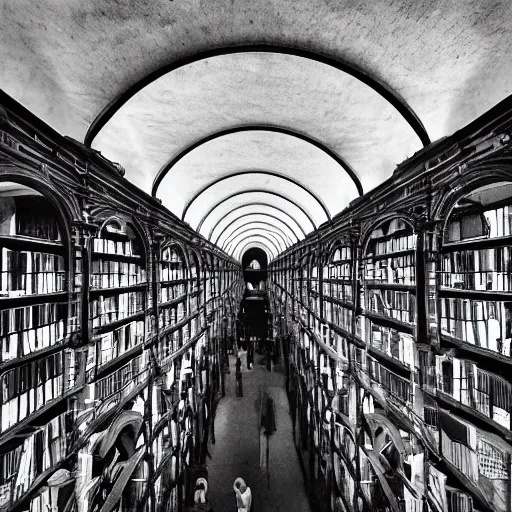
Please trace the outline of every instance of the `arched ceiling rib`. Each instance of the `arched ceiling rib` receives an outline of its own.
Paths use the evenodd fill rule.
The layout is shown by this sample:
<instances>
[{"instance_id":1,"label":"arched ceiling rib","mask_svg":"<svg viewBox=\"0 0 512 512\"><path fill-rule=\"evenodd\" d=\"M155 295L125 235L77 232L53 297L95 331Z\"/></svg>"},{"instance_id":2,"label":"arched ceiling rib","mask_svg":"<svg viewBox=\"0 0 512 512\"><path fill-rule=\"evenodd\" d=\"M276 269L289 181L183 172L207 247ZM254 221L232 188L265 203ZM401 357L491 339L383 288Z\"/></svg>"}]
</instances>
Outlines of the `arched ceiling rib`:
<instances>
[{"instance_id":1,"label":"arched ceiling rib","mask_svg":"<svg viewBox=\"0 0 512 512\"><path fill-rule=\"evenodd\" d=\"M216 236L232 221L246 214L256 214L260 213L269 215L277 218L286 223L289 228L293 231L298 240L303 238L306 234L304 230L294 217L290 216L286 211L276 206L261 202L247 202L228 211L213 224L207 235L208 239L213 241Z\"/></svg>"},{"instance_id":2,"label":"arched ceiling rib","mask_svg":"<svg viewBox=\"0 0 512 512\"><path fill-rule=\"evenodd\" d=\"M443 136L463 126L510 94L511 2L492 3L475 0L419 0L412 2L390 0L353 2L349 0L294 2L275 0L263 0L249 4L224 0L212 0L207 5L194 1L143 0L134 4L129 2L85 3L78 0L69 0L56 7L54 0L8 0L0 6L0 44L3 50L3 65L0 71L2 88L61 132L81 140L95 117L135 84L166 66L172 66L184 59L193 60L197 55L214 48L266 44L294 47L348 63L357 63L362 70L395 91L411 105L425 125L432 138Z\"/></svg>"},{"instance_id":3,"label":"arched ceiling rib","mask_svg":"<svg viewBox=\"0 0 512 512\"><path fill-rule=\"evenodd\" d=\"M261 222L280 229L290 243L293 244L299 241L299 239L290 226L290 225L276 216L268 213L247 213L236 216L219 230L218 235L209 238L214 243L218 245L221 240L223 235L226 237L236 230L239 226L244 225L249 222Z\"/></svg>"},{"instance_id":4,"label":"arched ceiling rib","mask_svg":"<svg viewBox=\"0 0 512 512\"><path fill-rule=\"evenodd\" d=\"M397 163L422 147L421 140L396 108L372 88L353 76L323 62L297 55L271 52L243 52L220 55L193 62L161 76L133 95L112 117L95 138L93 147L126 168L126 176L149 193L160 169L189 146L214 133L249 124L282 126L320 141L333 152L339 155L358 173L364 191L373 188L391 175ZM198 146L175 164L172 173L162 180L159 194L164 204L178 214L180 205L185 203L201 185L195 182L227 174L234 169L263 168L263 163L253 162L256 158L266 162L264 168L290 175L283 167L296 170L303 183L305 177L320 173L316 185L326 203L334 207L333 214L337 213L359 194L349 175L340 178L340 165L319 148L301 139L283 133L251 131L231 133ZM333 190L342 191L344 196L335 199Z\"/></svg>"},{"instance_id":5,"label":"arched ceiling rib","mask_svg":"<svg viewBox=\"0 0 512 512\"><path fill-rule=\"evenodd\" d=\"M241 235L234 238L223 250L228 253L232 254L235 247L247 240L255 238L257 239L266 240L267 245L273 247L277 252L279 254L285 250L277 240L268 233L256 232L255 230L254 232L248 233L247 236Z\"/></svg>"},{"instance_id":6,"label":"arched ceiling rib","mask_svg":"<svg viewBox=\"0 0 512 512\"><path fill-rule=\"evenodd\" d=\"M182 214L182 219L184 219L189 209L195 201L199 199L203 200L202 196L210 189L223 182L229 180L233 180L236 178L243 178L244 186L247 182L251 183L251 178L260 175L266 178L278 178L278 180L283 180L300 188L314 199L322 209L329 220L332 218L322 199L307 187L300 182L291 177L281 175L272 171L256 170L247 170L245 171L241 171L225 176L216 179L206 185L195 194L186 204ZM282 186L277 188L282 190Z\"/></svg>"},{"instance_id":7,"label":"arched ceiling rib","mask_svg":"<svg viewBox=\"0 0 512 512\"><path fill-rule=\"evenodd\" d=\"M313 225L318 226L329 219L328 211L324 210L323 205L306 189L282 177L266 173L254 172L249 175L240 174L217 183L204 191L190 206L183 219L194 227L202 225L202 221L212 208L235 195L245 194L250 200L252 192L265 192L284 198L293 203L307 216Z\"/></svg>"},{"instance_id":8,"label":"arched ceiling rib","mask_svg":"<svg viewBox=\"0 0 512 512\"><path fill-rule=\"evenodd\" d=\"M342 157L320 142L313 138L304 134L283 127L271 126L248 125L246 126L236 127L211 134L195 142L186 148L164 165L159 171L153 183L151 192L153 196L157 195L158 188L161 182L168 173L172 172L173 167L184 157L197 148L213 140L235 133L251 131L252 132L266 132L283 134L300 139L318 148L335 161L347 173L354 183L359 194L362 195L363 191L360 180L356 172Z\"/></svg>"},{"instance_id":9,"label":"arched ceiling rib","mask_svg":"<svg viewBox=\"0 0 512 512\"><path fill-rule=\"evenodd\" d=\"M178 69L201 60L220 56L244 53L270 53L288 55L305 58L320 63L325 64L350 75L373 89L395 107L413 129L424 145L428 145L430 140L421 121L404 99L396 92L377 78L372 76L355 65L340 59L335 59L307 50L290 47L266 45L245 45L211 49L183 59L161 68L148 75L132 86L107 106L101 112L92 123L84 139L86 145L91 145L95 137L103 127L130 98L159 78Z\"/></svg>"},{"instance_id":10,"label":"arched ceiling rib","mask_svg":"<svg viewBox=\"0 0 512 512\"><path fill-rule=\"evenodd\" d=\"M276 257L269 249L269 248L262 243L257 241L253 241L246 244L238 250L238 254L233 254L233 257L237 259L241 262L243 256L250 248L255 247L262 249L267 255L268 261L269 262Z\"/></svg>"},{"instance_id":11,"label":"arched ceiling rib","mask_svg":"<svg viewBox=\"0 0 512 512\"><path fill-rule=\"evenodd\" d=\"M429 141L454 132L511 94L512 3L471 0L427 0L337 1L313 0L301 2L273 0L245 3L222 0L179 2L164 0L142 0L138 2L85 2L70 0L56 7L53 0L8 0L0 4L0 44L2 48L0 87L63 134L83 141L87 131L92 135L117 107L122 104L97 134L92 146L127 169L127 178L149 193L159 170L193 145L210 137L210 141L194 148L172 168L177 178L159 192L166 206L179 215L185 203L202 186L193 179L187 180L178 167L206 152L211 156L225 143L211 135L249 125L278 126L318 141L335 154L340 155L358 174L366 192L390 176L396 165ZM295 178L320 196L334 215L357 195L357 187L332 205L332 196L345 191L349 178L327 191L309 186L306 180L325 168L314 153L301 162L292 148L285 146L281 154L286 156L265 169ZM220 164L203 173L206 183L232 172ZM278 168L280 161L287 162L289 171L299 165L301 176ZM334 180L339 174L339 166L327 174ZM244 165L235 170L262 168ZM286 134L273 132L276 139Z\"/></svg>"},{"instance_id":12,"label":"arched ceiling rib","mask_svg":"<svg viewBox=\"0 0 512 512\"><path fill-rule=\"evenodd\" d=\"M197 225L192 227L202 234L208 233L208 229L219 219L228 212L237 207L252 202L264 202L277 207L287 212L292 218L296 219L298 225L302 227L306 234L314 230L316 226L310 215L301 207L284 195L272 191L264 190L252 190L233 194L229 197L223 199L216 205L210 208L203 216L201 220Z\"/></svg>"},{"instance_id":13,"label":"arched ceiling rib","mask_svg":"<svg viewBox=\"0 0 512 512\"><path fill-rule=\"evenodd\" d=\"M290 246L283 234L279 231L271 228L260 223L249 223L249 224L242 226L228 237L224 240L220 246L223 250L232 241L241 235L252 234L253 232L258 233L265 234L269 236L277 242L279 247L280 251L284 251L288 247Z\"/></svg>"},{"instance_id":14,"label":"arched ceiling rib","mask_svg":"<svg viewBox=\"0 0 512 512\"><path fill-rule=\"evenodd\" d=\"M246 224L241 225L237 230L235 230L223 239L224 240L218 244L221 248L224 246L237 235L243 232L247 232L253 229L258 229L259 231L271 233L277 238L278 238L282 246L286 248L294 244L287 237L280 229L275 227L268 223L256 222L251 222L251 221Z\"/></svg>"},{"instance_id":15,"label":"arched ceiling rib","mask_svg":"<svg viewBox=\"0 0 512 512\"><path fill-rule=\"evenodd\" d=\"M255 234L245 237L243 237L238 239L225 249L227 253L233 255L237 254L237 250L244 246L245 243L249 243L253 242L258 241L265 245L272 254L274 259L281 252L276 245L271 239L264 235L260 234Z\"/></svg>"},{"instance_id":16,"label":"arched ceiling rib","mask_svg":"<svg viewBox=\"0 0 512 512\"><path fill-rule=\"evenodd\" d=\"M292 179L305 187L322 200L326 209L333 215L359 195L357 185L337 161L319 147L304 140L284 133L261 130L246 130L231 133L204 143L178 161L170 172L163 177L157 192L159 198L178 215L182 214L181 210L186 208L202 189L214 182L244 172L253 172L258 170L280 175L285 179Z\"/></svg>"}]
</instances>

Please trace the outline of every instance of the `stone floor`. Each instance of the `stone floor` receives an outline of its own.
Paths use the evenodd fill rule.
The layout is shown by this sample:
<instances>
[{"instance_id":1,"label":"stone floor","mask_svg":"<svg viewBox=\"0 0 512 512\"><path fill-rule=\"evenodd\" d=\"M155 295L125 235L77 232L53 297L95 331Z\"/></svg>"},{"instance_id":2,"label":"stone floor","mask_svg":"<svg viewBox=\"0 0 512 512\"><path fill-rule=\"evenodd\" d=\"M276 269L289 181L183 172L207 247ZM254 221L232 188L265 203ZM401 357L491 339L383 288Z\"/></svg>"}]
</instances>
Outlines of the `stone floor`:
<instances>
[{"instance_id":1,"label":"stone floor","mask_svg":"<svg viewBox=\"0 0 512 512\"><path fill-rule=\"evenodd\" d=\"M280 511L311 512L297 453L293 444L291 420L285 386L285 376L278 366L273 372L268 372L263 364L258 363L262 356L256 356L256 363L253 370L247 370L245 358L242 359L243 385L243 397L236 397L235 376L235 357L230 355L230 374L226 375L226 395L219 404L215 423L216 444L210 444L209 450L213 459L208 459L209 485L208 495L215 512L236 512L236 504L232 488L235 478L241 476L253 492L253 506L251 512L275 512ZM260 443L259 430L260 396L266 390L275 401L277 431L270 437L269 452L269 470L265 467L260 468Z\"/></svg>"}]
</instances>

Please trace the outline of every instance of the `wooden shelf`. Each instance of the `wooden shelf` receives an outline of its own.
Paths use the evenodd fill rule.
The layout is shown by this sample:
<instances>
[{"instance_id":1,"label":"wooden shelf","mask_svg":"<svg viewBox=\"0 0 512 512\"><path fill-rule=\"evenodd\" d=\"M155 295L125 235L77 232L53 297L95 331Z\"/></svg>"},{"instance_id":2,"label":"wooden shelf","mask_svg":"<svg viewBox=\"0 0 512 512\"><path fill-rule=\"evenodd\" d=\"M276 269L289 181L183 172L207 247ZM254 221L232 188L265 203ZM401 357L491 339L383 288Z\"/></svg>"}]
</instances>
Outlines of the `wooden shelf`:
<instances>
[{"instance_id":1,"label":"wooden shelf","mask_svg":"<svg viewBox=\"0 0 512 512\"><path fill-rule=\"evenodd\" d=\"M323 295L323 299L334 304L347 308L352 309L354 308L354 304L352 301L339 299L328 295Z\"/></svg>"},{"instance_id":2,"label":"wooden shelf","mask_svg":"<svg viewBox=\"0 0 512 512\"><path fill-rule=\"evenodd\" d=\"M20 235L0 235L0 246L15 250L29 250L54 254L64 254L66 249L65 245L60 241L47 240Z\"/></svg>"},{"instance_id":3,"label":"wooden shelf","mask_svg":"<svg viewBox=\"0 0 512 512\"><path fill-rule=\"evenodd\" d=\"M67 398L80 391L81 387L74 387L64 393L59 397L50 401L19 422L0 434L0 453L4 453L3 446L15 437L19 437L21 439L29 434L22 434L22 431L37 421L37 419L44 415L50 410L55 407L55 408L62 404Z\"/></svg>"},{"instance_id":4,"label":"wooden shelf","mask_svg":"<svg viewBox=\"0 0 512 512\"><path fill-rule=\"evenodd\" d=\"M367 260L379 260L404 256L408 255L415 254L416 249L402 249L404 250L399 250L381 254L367 254L364 259Z\"/></svg>"},{"instance_id":5,"label":"wooden shelf","mask_svg":"<svg viewBox=\"0 0 512 512\"><path fill-rule=\"evenodd\" d=\"M441 391L437 390L436 394L428 393L431 396L441 405L445 406L450 410L459 414L462 418L467 420L479 427L481 429L490 431L502 437L508 442L512 442L512 431L500 425L489 417L477 410L461 403L455 399Z\"/></svg>"},{"instance_id":6,"label":"wooden shelf","mask_svg":"<svg viewBox=\"0 0 512 512\"><path fill-rule=\"evenodd\" d=\"M175 280L168 280L158 281L158 285L159 284L163 286L168 286L179 285L188 283L188 279L179 279Z\"/></svg>"},{"instance_id":7,"label":"wooden shelf","mask_svg":"<svg viewBox=\"0 0 512 512\"><path fill-rule=\"evenodd\" d=\"M441 341L457 348L458 351L477 356L474 362L478 364L478 366L485 370L497 372L496 366L502 367L498 373L500 373L507 378L510 379L510 372L512 365L512 358L486 348L477 346L441 332L440 336Z\"/></svg>"},{"instance_id":8,"label":"wooden shelf","mask_svg":"<svg viewBox=\"0 0 512 512\"><path fill-rule=\"evenodd\" d=\"M93 334L102 334L116 329L133 321L139 320L145 316L146 311L143 310L124 318L110 322L110 323L105 324L93 328Z\"/></svg>"},{"instance_id":9,"label":"wooden shelf","mask_svg":"<svg viewBox=\"0 0 512 512\"><path fill-rule=\"evenodd\" d=\"M103 288L92 288L91 286L90 293L92 296L109 295L118 295L132 291L144 290L148 286L147 282L131 285L117 287Z\"/></svg>"},{"instance_id":10,"label":"wooden shelf","mask_svg":"<svg viewBox=\"0 0 512 512\"><path fill-rule=\"evenodd\" d=\"M368 344L366 348L368 352L374 356L381 363L389 367L393 371L400 375L401 377L410 378L410 374L415 370L413 368L384 352Z\"/></svg>"},{"instance_id":11,"label":"wooden shelf","mask_svg":"<svg viewBox=\"0 0 512 512\"><path fill-rule=\"evenodd\" d=\"M486 238L474 239L456 242L444 243L441 249L441 253L447 253L459 250L464 250L479 249L492 248L512 245L512 234L511 236L507 236L491 238Z\"/></svg>"},{"instance_id":12,"label":"wooden shelf","mask_svg":"<svg viewBox=\"0 0 512 512\"><path fill-rule=\"evenodd\" d=\"M402 332L409 334L413 334L414 332L415 326L411 324L400 321L379 313L374 312L367 310L365 310L362 315L369 319L382 326L394 328Z\"/></svg>"},{"instance_id":13,"label":"wooden shelf","mask_svg":"<svg viewBox=\"0 0 512 512\"><path fill-rule=\"evenodd\" d=\"M98 259L112 261L119 261L133 263L140 263L144 264L144 261L141 255L129 255L109 253L97 252L92 252L92 259Z\"/></svg>"},{"instance_id":14,"label":"wooden shelf","mask_svg":"<svg viewBox=\"0 0 512 512\"><path fill-rule=\"evenodd\" d=\"M479 290L459 289L443 287L439 287L439 296L449 298L460 298L477 300L498 301L512 301L512 292L498 291Z\"/></svg>"},{"instance_id":15,"label":"wooden shelf","mask_svg":"<svg viewBox=\"0 0 512 512\"><path fill-rule=\"evenodd\" d=\"M389 290L404 291L408 291L412 293L416 293L416 285L405 284L397 283L392 283L377 281L370 280L364 282L366 289L378 289Z\"/></svg>"},{"instance_id":16,"label":"wooden shelf","mask_svg":"<svg viewBox=\"0 0 512 512\"><path fill-rule=\"evenodd\" d=\"M159 308L162 307L166 307L176 305L186 300L188 295L186 293L174 299L161 303L157 304ZM214 299L210 299L206 302L208 302Z\"/></svg>"},{"instance_id":17,"label":"wooden shelf","mask_svg":"<svg viewBox=\"0 0 512 512\"><path fill-rule=\"evenodd\" d=\"M99 380L112 373L119 369L132 359L143 353L144 343L142 342L128 350L114 359L103 364L98 366L96 372L95 381Z\"/></svg>"},{"instance_id":18,"label":"wooden shelf","mask_svg":"<svg viewBox=\"0 0 512 512\"><path fill-rule=\"evenodd\" d=\"M69 293L67 290L62 292L58 292L43 294L37 294L13 296L0 296L0 309L7 309L13 307L19 307L38 304L42 304L60 302L67 302Z\"/></svg>"},{"instance_id":19,"label":"wooden shelf","mask_svg":"<svg viewBox=\"0 0 512 512\"><path fill-rule=\"evenodd\" d=\"M63 350L69 346L69 336L62 340L61 342L51 346L37 350L29 354L10 360L5 361L0 364L0 373L5 372L15 367L23 365L40 358L45 357Z\"/></svg>"}]
</instances>

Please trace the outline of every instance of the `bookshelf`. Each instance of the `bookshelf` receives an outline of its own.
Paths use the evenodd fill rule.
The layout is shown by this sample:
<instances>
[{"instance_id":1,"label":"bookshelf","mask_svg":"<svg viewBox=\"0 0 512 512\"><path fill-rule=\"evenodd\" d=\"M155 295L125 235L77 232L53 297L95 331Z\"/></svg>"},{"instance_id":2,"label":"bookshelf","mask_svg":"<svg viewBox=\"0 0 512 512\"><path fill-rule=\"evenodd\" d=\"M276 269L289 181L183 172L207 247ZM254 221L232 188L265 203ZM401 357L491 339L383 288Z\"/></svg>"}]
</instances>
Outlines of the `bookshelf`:
<instances>
[{"instance_id":1,"label":"bookshelf","mask_svg":"<svg viewBox=\"0 0 512 512\"><path fill-rule=\"evenodd\" d=\"M92 241L90 295L89 315L91 331L96 341L96 350L95 371L100 374L109 367L114 368L116 360L137 355L136 347L141 347L145 340L146 314L146 259L144 245L141 238L131 224L123 218L112 217L103 222ZM102 400L108 397L107 386L100 392L95 394L90 400ZM112 393L117 395L117 390Z\"/></svg>"},{"instance_id":2,"label":"bookshelf","mask_svg":"<svg viewBox=\"0 0 512 512\"><path fill-rule=\"evenodd\" d=\"M340 245L334 248L329 257L327 263L323 268L323 292L322 296L324 317L327 321L340 327L351 333L353 320L354 308L353 274L352 253L352 247L349 245Z\"/></svg>"},{"instance_id":3,"label":"bookshelf","mask_svg":"<svg viewBox=\"0 0 512 512\"><path fill-rule=\"evenodd\" d=\"M372 231L367 241L363 267L364 291L364 316L358 318L356 332L366 343L370 350L384 355L413 370L414 364L413 336L416 319L416 282L415 278L416 266L416 236L411 225L398 217L383 223Z\"/></svg>"},{"instance_id":4,"label":"bookshelf","mask_svg":"<svg viewBox=\"0 0 512 512\"><path fill-rule=\"evenodd\" d=\"M70 300L68 241L63 229L63 220L56 206L36 189L23 184L10 181L0 181L0 188L0 390L0 510L10 510L22 501L35 508L40 503L55 503L55 494L51 497L47 487L42 489L37 498L33 495L45 478L49 478L58 470L67 454L67 437L74 412L64 412L67 398L75 389L75 363L74 352L69 346L70 338L78 327L77 302Z\"/></svg>"}]
</instances>

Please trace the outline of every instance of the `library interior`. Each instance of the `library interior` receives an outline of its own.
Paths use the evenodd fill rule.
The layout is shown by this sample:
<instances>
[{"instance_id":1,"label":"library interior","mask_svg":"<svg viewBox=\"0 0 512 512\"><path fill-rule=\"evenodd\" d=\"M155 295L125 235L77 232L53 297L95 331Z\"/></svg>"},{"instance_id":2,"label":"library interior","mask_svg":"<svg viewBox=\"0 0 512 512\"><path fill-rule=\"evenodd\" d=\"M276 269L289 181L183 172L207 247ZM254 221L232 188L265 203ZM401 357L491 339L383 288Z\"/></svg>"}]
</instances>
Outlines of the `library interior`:
<instances>
[{"instance_id":1,"label":"library interior","mask_svg":"<svg viewBox=\"0 0 512 512\"><path fill-rule=\"evenodd\" d=\"M512 2L501 0L258 0L115 0L5 0L0 3L0 477L0 512L274 512L512 512L512 41Z\"/></svg>"}]
</instances>

